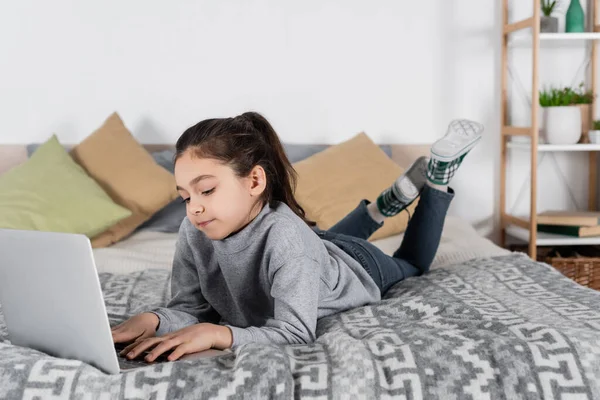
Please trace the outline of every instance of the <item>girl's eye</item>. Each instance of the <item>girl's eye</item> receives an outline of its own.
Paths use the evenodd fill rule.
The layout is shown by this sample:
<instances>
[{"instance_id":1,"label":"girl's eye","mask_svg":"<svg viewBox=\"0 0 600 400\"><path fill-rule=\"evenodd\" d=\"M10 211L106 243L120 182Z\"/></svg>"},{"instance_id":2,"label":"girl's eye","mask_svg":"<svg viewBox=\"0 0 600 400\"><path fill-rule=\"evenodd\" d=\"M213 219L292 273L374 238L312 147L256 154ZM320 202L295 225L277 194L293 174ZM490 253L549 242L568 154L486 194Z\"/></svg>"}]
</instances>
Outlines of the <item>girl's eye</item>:
<instances>
[{"instance_id":1,"label":"girl's eye","mask_svg":"<svg viewBox=\"0 0 600 400\"><path fill-rule=\"evenodd\" d=\"M212 189L205 191L201 192L201 194L206 196L211 194L215 189L216 188L212 188ZM190 198L188 197L189 198L182 199L181 202L184 203L188 203L190 202Z\"/></svg>"}]
</instances>

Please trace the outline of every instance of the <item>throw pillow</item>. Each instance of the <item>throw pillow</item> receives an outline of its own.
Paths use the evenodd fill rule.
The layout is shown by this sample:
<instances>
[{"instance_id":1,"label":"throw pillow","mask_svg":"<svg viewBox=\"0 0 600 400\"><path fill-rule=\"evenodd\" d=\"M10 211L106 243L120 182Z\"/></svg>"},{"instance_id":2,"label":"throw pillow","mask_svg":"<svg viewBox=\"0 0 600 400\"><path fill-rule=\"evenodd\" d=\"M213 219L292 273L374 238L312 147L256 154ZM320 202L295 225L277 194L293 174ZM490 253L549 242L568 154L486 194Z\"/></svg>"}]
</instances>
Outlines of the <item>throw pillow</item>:
<instances>
[{"instance_id":1,"label":"throw pillow","mask_svg":"<svg viewBox=\"0 0 600 400\"><path fill-rule=\"evenodd\" d=\"M102 232L119 221L131 215L131 211L114 203L101 187L76 164L60 144L56 136L52 136L31 158L0 176L0 228L47 231L83 234L92 237Z\"/></svg>"},{"instance_id":2,"label":"throw pillow","mask_svg":"<svg viewBox=\"0 0 600 400\"><path fill-rule=\"evenodd\" d=\"M140 225L178 196L173 175L157 164L149 153L135 139L125 126L119 116L115 112L106 120L102 126L78 145L72 149L71 154L74 160L81 165L92 178L97 181L115 202L132 211L132 215L111 227L106 231L93 238L92 243L94 247L105 247L118 241L130 234Z\"/></svg>"},{"instance_id":3,"label":"throw pillow","mask_svg":"<svg viewBox=\"0 0 600 400\"><path fill-rule=\"evenodd\" d=\"M319 228L328 229L354 209L363 198L373 202L384 189L390 186L404 170L395 163L363 132L347 141L330 147L312 156L293 165L298 174L298 181L295 193L296 199L304 209L308 218L316 222ZM408 214L413 215L417 200L408 209L393 217L386 219L383 226L376 231L369 239L371 241L394 235L405 231L408 221Z\"/></svg>"},{"instance_id":4,"label":"throw pillow","mask_svg":"<svg viewBox=\"0 0 600 400\"><path fill-rule=\"evenodd\" d=\"M142 230L169 233L177 233L182 222L186 215L186 204L178 197L151 217L150 219L138 227L136 231ZM156 163L172 174L174 171L174 166L173 159L175 152L172 150L164 150L151 153Z\"/></svg>"}]
</instances>

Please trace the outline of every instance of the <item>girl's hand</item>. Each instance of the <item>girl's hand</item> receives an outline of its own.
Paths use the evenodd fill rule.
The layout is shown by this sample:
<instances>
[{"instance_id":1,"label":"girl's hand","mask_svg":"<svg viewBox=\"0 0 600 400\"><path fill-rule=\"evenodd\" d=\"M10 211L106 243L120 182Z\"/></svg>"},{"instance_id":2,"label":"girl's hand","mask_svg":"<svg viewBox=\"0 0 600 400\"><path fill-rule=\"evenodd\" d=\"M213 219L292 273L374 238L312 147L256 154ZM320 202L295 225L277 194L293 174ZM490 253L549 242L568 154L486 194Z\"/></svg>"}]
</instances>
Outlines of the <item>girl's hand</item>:
<instances>
[{"instance_id":1,"label":"girl's hand","mask_svg":"<svg viewBox=\"0 0 600 400\"><path fill-rule=\"evenodd\" d=\"M140 340L149 337L155 336L156 330L160 320L156 314L147 312L136 315L132 317L120 324L112 328L111 331L114 343L129 342L133 340Z\"/></svg>"},{"instance_id":2,"label":"girl's hand","mask_svg":"<svg viewBox=\"0 0 600 400\"><path fill-rule=\"evenodd\" d=\"M232 334L230 329L224 326L207 323L199 323L159 337L152 337L139 340L135 343L129 346L123 352L128 351L127 358L131 359L135 358L141 353L154 346L144 359L150 363L163 353L169 350L174 349L171 354L167 357L169 361L174 361L178 359L183 355L206 350L212 348L224 349L230 347L232 343Z\"/></svg>"}]
</instances>

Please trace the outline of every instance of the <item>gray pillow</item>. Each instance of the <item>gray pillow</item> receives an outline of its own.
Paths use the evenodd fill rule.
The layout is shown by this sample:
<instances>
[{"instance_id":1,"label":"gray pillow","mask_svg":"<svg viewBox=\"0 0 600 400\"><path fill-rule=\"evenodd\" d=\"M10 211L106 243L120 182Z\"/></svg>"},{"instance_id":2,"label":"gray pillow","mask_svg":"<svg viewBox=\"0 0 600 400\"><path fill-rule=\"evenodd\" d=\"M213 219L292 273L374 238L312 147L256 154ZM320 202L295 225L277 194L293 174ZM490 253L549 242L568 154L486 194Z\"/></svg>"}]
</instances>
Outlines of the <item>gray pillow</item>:
<instances>
[{"instance_id":1,"label":"gray pillow","mask_svg":"<svg viewBox=\"0 0 600 400\"><path fill-rule=\"evenodd\" d=\"M181 224L186 215L186 209L185 205L180 198L177 198L164 207L156 213L147 221L138 227L135 231L145 230L159 232L173 233L178 231ZM151 153L153 158L158 164L171 173L174 173L174 165L173 160L174 154L174 150L165 150Z\"/></svg>"},{"instance_id":2,"label":"gray pillow","mask_svg":"<svg viewBox=\"0 0 600 400\"><path fill-rule=\"evenodd\" d=\"M283 143L284 149L291 163L295 163L311 156L328 148L331 145L323 144L291 144ZM173 173L173 162L174 150L166 150L152 153L153 156L158 164ZM30 157L41 144L37 143L33 143L26 146L28 157ZM380 145L379 147L391 158L391 145ZM64 147L67 151L68 147Z\"/></svg>"},{"instance_id":3,"label":"gray pillow","mask_svg":"<svg viewBox=\"0 0 600 400\"><path fill-rule=\"evenodd\" d=\"M137 228L136 232L142 230L177 233L181 223L186 215L186 209L185 205L179 198L170 203L158 212L149 220ZM291 144L283 143L284 149L291 163L295 163L311 156L329 147L331 145L323 144ZM174 154L174 150L165 150L157 152L153 152L152 156L158 164L170 172L174 174L174 165L173 160ZM391 146L387 145L380 145L380 148L391 158Z\"/></svg>"},{"instance_id":4,"label":"gray pillow","mask_svg":"<svg viewBox=\"0 0 600 400\"><path fill-rule=\"evenodd\" d=\"M325 144L293 144L283 143L284 149L289 159L292 164L307 158L328 148L331 145ZM391 145L380 145L379 147L391 158Z\"/></svg>"},{"instance_id":5,"label":"gray pillow","mask_svg":"<svg viewBox=\"0 0 600 400\"><path fill-rule=\"evenodd\" d=\"M180 198L174 200L156 213L147 221L136 229L136 232L144 230L149 231L172 233L178 232L181 224L186 215L186 207ZM325 144L295 144L283 143L284 149L289 159L292 164L307 158L328 148L331 145ZM170 173L174 173L174 167L173 158L175 153L174 150L164 150L151 153L155 161ZM30 157L41 144L35 143L26 146L28 155ZM391 146L387 145L378 146L391 158Z\"/></svg>"}]
</instances>

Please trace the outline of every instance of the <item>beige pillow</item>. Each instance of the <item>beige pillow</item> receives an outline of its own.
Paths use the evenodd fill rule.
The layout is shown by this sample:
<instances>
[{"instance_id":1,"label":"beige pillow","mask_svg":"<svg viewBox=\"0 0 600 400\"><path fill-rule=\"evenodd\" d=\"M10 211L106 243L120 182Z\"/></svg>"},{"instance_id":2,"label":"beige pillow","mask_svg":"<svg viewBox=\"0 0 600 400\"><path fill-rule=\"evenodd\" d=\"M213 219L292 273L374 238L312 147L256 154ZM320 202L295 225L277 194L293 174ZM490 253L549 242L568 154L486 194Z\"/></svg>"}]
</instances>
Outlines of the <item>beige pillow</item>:
<instances>
[{"instance_id":1,"label":"beige pillow","mask_svg":"<svg viewBox=\"0 0 600 400\"><path fill-rule=\"evenodd\" d=\"M124 125L118 114L114 113L105 121L103 125L78 145L72 149L71 154L74 160L83 167L86 171L106 192L116 203L132 211L132 216L122 220L104 232L92 239L92 247L106 247L120 240L128 235L155 213L177 197L176 184L173 175L157 164L152 157L135 139Z\"/></svg>"},{"instance_id":2,"label":"beige pillow","mask_svg":"<svg viewBox=\"0 0 600 400\"><path fill-rule=\"evenodd\" d=\"M402 174L403 169L395 163L364 133L360 133L349 140L333 146L293 165L298 174L298 182L295 194L296 199L304 209L308 218L316 222L321 229L328 229L354 209L363 198L375 203L378 195ZM383 226L376 231L369 239L371 241L394 235L405 231L408 223L408 212L404 211L397 215L386 219ZM417 199L408 209L412 217L417 203Z\"/></svg>"}]
</instances>

